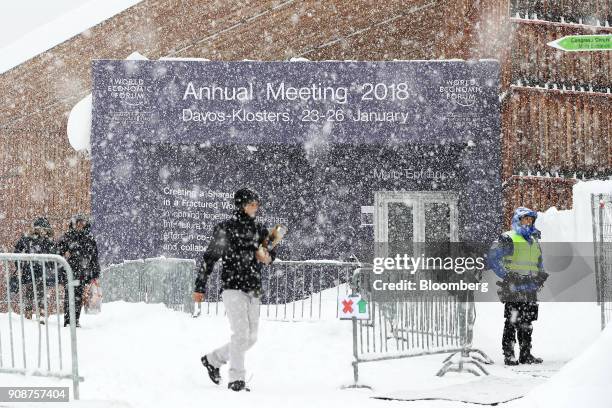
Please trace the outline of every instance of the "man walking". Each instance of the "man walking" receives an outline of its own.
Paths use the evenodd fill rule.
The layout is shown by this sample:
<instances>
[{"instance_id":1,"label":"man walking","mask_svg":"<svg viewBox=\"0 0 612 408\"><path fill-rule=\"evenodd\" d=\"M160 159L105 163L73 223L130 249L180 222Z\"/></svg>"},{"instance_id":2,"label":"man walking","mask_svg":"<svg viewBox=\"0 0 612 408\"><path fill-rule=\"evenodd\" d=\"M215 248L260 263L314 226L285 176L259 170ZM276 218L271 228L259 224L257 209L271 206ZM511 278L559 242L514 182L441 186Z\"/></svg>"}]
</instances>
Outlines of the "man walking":
<instances>
[{"instance_id":1,"label":"man walking","mask_svg":"<svg viewBox=\"0 0 612 408\"><path fill-rule=\"evenodd\" d=\"M261 286L261 273L262 265L269 265L275 259L275 250L269 251L261 246L268 234L267 228L255 220L260 203L260 199L256 193L246 188L237 191L234 195L235 210L233 217L216 225L213 232L213 237L199 263L193 298L197 302L203 302L207 278L212 272L217 260L222 259L222 298L232 333L230 342L202 357L201 362L206 368L211 379L215 384L219 384L221 379L219 369L224 363L230 363L228 388L237 391L247 390L245 380L245 353L256 342L259 317Z\"/></svg>"},{"instance_id":2,"label":"man walking","mask_svg":"<svg viewBox=\"0 0 612 408\"><path fill-rule=\"evenodd\" d=\"M43 285L50 287L54 287L53 262L45 263L46 275L43 280L43 266L42 262L16 261L16 273L21 275L21 282L23 286L25 305L25 317L31 320L33 312L37 312L39 323L44 324L43 318L46 312L46 301L44 297L44 290ZM14 253L39 254L55 254L55 244L53 240L53 230L47 218L43 217L39 217L33 222L31 231L23 235L17 242L14 249ZM14 283L18 294L19 276Z\"/></svg>"},{"instance_id":3,"label":"man walking","mask_svg":"<svg viewBox=\"0 0 612 408\"><path fill-rule=\"evenodd\" d=\"M79 214L71 218L69 230L60 240L57 245L58 252L66 259L72 270L74 279L78 279L81 285L74 287L75 303L75 323L76 327L80 327L80 316L82 305L83 297L86 286L99 277L100 269L97 246L92 234L89 220L85 215ZM70 321L69 308L68 285L66 284L64 303L64 326L69 325Z\"/></svg>"},{"instance_id":4,"label":"man walking","mask_svg":"<svg viewBox=\"0 0 612 408\"><path fill-rule=\"evenodd\" d=\"M505 365L532 364L542 363L542 359L535 357L531 354L533 328L532 324L538 317L537 293L544 283L548 275L543 269L541 246L539 245L540 231L533 226L537 217L537 212L524 207L519 207L515 211L512 221L512 229L501 235L489 254L489 266L503 281L497 284L502 288L498 291L500 299L504 304L504 315L505 321L502 339L502 347ZM517 335L520 349L518 362L515 356L514 349Z\"/></svg>"}]
</instances>

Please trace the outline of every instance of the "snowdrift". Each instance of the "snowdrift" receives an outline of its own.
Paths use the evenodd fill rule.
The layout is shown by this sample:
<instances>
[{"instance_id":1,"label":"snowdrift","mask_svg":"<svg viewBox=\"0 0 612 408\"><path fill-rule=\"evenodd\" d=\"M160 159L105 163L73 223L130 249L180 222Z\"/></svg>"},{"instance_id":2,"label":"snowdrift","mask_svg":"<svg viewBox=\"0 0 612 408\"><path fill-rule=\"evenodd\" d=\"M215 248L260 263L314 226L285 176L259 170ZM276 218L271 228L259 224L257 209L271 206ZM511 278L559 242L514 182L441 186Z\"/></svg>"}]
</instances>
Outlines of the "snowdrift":
<instances>
[{"instance_id":1,"label":"snowdrift","mask_svg":"<svg viewBox=\"0 0 612 408\"><path fill-rule=\"evenodd\" d=\"M583 407L596 408L612 408L612 392L610 388L612 384L612 370L610 366L612 359L612 326L608 326L594 343L581 354L569 362L556 374L550 380L534 389L523 399L514 406L518 408L542 408L546 407L565 408Z\"/></svg>"}]
</instances>

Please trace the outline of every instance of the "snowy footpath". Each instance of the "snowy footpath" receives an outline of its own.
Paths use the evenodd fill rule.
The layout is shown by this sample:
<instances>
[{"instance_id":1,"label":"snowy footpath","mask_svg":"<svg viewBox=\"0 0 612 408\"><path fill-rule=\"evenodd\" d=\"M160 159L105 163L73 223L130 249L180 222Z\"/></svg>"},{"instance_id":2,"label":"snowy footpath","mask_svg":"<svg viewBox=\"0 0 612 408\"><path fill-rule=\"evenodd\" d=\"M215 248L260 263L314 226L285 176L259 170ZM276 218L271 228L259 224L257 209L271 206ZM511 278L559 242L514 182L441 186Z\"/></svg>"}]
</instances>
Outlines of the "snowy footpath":
<instances>
[{"instance_id":1,"label":"snowy footpath","mask_svg":"<svg viewBox=\"0 0 612 408\"><path fill-rule=\"evenodd\" d=\"M352 381L351 322L332 319L310 322L261 321L258 343L246 354L250 393L236 393L211 383L200 363L200 355L229 340L229 327L225 318L204 316L195 319L187 314L170 310L159 304L114 302L103 305L102 314L82 316L82 328L78 330L79 370L85 381L81 383L81 399L61 406L106 407L238 407L246 406L277 407L348 406L371 407L396 406L423 407L474 407L500 401L513 400L501 405L513 408L542 407L612 407L612 370L608 367L612 361L612 330L600 333L598 307L592 303L541 304L540 319L535 324L533 353L546 361L543 365L506 368L502 364L500 341L503 323L502 303L482 303L477 305L478 316L475 329L475 345L495 359L495 364L487 367L492 375L485 377L452 373L440 378L435 376L445 355L440 355L364 364L360 366L360 379L374 389L340 389ZM19 385L71 386L71 381L0 373L1 386ZM7 315L0 313L0 330L6 334ZM26 332L37 336L37 325L28 321ZM17 403L19 407L34 406L38 404ZM333 317L332 303L325 308ZM43 403L43 407L55 406L61 403ZM56 322L52 321L49 327L57 331ZM221 375L228 375L225 367Z\"/></svg>"}]
</instances>

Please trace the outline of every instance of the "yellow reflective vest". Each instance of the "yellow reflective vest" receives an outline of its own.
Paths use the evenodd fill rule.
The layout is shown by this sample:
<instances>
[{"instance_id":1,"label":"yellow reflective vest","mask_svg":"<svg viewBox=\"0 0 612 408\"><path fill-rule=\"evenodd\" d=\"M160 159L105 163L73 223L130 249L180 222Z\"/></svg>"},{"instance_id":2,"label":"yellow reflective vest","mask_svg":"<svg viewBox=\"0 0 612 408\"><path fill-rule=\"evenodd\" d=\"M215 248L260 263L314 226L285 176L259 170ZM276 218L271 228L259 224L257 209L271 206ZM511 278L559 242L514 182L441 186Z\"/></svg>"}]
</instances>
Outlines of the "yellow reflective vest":
<instances>
[{"instance_id":1,"label":"yellow reflective vest","mask_svg":"<svg viewBox=\"0 0 612 408\"><path fill-rule=\"evenodd\" d=\"M539 271L540 256L542 255L540 246L535 240L535 238L531 244L521 235L513 231L508 231L503 234L513 239L513 253L503 257L503 263L506 271L510 273L514 272L522 276L535 276Z\"/></svg>"}]
</instances>

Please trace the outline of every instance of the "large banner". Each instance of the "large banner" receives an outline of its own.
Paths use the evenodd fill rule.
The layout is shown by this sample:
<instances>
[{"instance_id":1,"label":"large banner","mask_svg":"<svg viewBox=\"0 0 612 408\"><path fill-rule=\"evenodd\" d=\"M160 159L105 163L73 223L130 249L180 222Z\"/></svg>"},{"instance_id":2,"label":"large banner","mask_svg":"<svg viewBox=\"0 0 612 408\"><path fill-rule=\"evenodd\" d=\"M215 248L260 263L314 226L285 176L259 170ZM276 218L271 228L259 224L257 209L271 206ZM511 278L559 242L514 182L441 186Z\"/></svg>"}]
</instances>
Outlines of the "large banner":
<instances>
[{"instance_id":1,"label":"large banner","mask_svg":"<svg viewBox=\"0 0 612 408\"><path fill-rule=\"evenodd\" d=\"M206 249L214 225L232 215L234 190L249 186L260 194L263 204L259 219L269 225L285 223L290 231L279 255L282 259L347 259L353 256L369 262L376 251L376 243L384 243L386 253L406 252L406 242L445 241L491 242L501 229L500 137L498 63L494 61L270 62L126 61L102 60L93 62L92 197L94 228L103 263L157 256L196 258Z\"/></svg>"}]
</instances>

